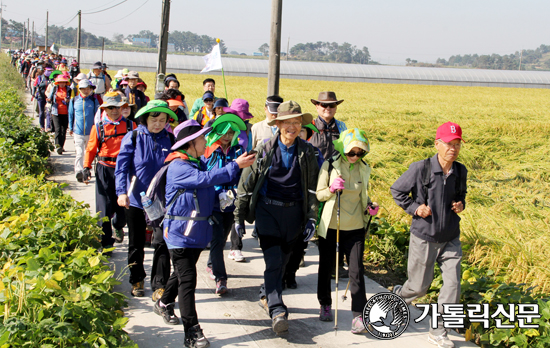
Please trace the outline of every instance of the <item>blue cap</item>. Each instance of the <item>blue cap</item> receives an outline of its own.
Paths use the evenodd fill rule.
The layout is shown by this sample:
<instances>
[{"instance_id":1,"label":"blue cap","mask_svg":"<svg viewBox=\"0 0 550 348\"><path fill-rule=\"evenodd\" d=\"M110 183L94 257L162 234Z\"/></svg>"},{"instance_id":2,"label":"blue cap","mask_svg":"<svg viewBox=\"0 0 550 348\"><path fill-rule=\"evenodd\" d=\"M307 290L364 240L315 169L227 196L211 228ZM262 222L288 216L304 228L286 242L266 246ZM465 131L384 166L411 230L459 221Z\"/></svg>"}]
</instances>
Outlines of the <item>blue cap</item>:
<instances>
[{"instance_id":1,"label":"blue cap","mask_svg":"<svg viewBox=\"0 0 550 348\"><path fill-rule=\"evenodd\" d=\"M214 94L212 92L208 91L204 93L202 99L204 100L210 98L210 99L214 99Z\"/></svg>"}]
</instances>

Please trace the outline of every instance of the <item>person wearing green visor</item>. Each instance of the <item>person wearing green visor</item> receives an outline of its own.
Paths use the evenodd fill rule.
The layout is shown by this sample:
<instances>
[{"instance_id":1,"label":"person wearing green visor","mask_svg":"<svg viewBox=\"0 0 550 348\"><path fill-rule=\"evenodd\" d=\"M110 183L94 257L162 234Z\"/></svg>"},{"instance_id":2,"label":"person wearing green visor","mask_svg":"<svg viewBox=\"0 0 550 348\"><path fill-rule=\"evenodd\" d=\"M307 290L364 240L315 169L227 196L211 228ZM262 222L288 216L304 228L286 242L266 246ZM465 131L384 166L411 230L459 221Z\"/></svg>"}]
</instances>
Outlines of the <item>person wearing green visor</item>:
<instances>
[{"instance_id":1,"label":"person wearing green visor","mask_svg":"<svg viewBox=\"0 0 550 348\"><path fill-rule=\"evenodd\" d=\"M51 114L51 112L52 102L47 100L46 107L46 132L50 132L54 133L55 131L55 126L52 119ZM54 81L55 83L55 78L60 75L62 75L62 72L58 70L55 70L50 73L49 78L50 82L46 89L45 93L45 97L50 95L52 90L55 86Z\"/></svg>"},{"instance_id":2,"label":"person wearing green visor","mask_svg":"<svg viewBox=\"0 0 550 348\"><path fill-rule=\"evenodd\" d=\"M207 266L207 271L212 279L216 281L216 286L215 293L221 296L227 292L227 276L223 254L223 250L228 236L234 224L234 215L235 206L234 202L237 195L237 187L240 177L240 172L233 181L215 186L215 200L213 214L217 222L213 226L213 232ZM217 168L222 168L247 151L239 144L239 137L241 133L246 131L247 127L244 121L237 115L228 113L217 117L212 126L212 131L206 136L207 146L204 156L206 162L208 171ZM237 236L237 232L232 234ZM230 253L235 252L232 249Z\"/></svg>"},{"instance_id":3,"label":"person wearing green visor","mask_svg":"<svg viewBox=\"0 0 550 348\"><path fill-rule=\"evenodd\" d=\"M349 266L350 290L352 300L351 304L353 317L351 332L357 334L367 332L362 319L362 313L367 301L366 297L363 264L363 257L365 237L365 229L369 220L369 215L376 215L378 211L378 205L371 202L368 192L368 183L371 169L363 158L370 152L370 145L365 131L356 128L343 131L337 140L333 141L334 149L340 153L323 164L320 171L317 188L317 197L320 202L325 202L318 228L319 244L319 263L317 297L321 306L319 320L324 321L333 321L331 306L331 271L334 265L336 256L337 218L337 210L340 210L339 239L340 250L345 253ZM337 200L337 192L340 192L340 201Z\"/></svg>"},{"instance_id":4,"label":"person wearing green visor","mask_svg":"<svg viewBox=\"0 0 550 348\"><path fill-rule=\"evenodd\" d=\"M115 183L118 205L125 208L129 239L128 248L128 265L130 265L130 282L132 286L132 296L144 297L144 281L146 274L143 265L147 223L140 196L141 192L146 192L151 181L155 175L164 164L165 159L171 153L170 149L175 141L174 136L165 129L168 117L176 117L165 101L153 100L139 110L136 116L140 122L139 126L133 131L128 132L123 138L116 161L115 178ZM159 272L153 267L151 281L154 292L160 288L164 288L170 273L170 265L168 260L167 268ZM117 241L122 242L123 235L117 235Z\"/></svg>"}]
</instances>

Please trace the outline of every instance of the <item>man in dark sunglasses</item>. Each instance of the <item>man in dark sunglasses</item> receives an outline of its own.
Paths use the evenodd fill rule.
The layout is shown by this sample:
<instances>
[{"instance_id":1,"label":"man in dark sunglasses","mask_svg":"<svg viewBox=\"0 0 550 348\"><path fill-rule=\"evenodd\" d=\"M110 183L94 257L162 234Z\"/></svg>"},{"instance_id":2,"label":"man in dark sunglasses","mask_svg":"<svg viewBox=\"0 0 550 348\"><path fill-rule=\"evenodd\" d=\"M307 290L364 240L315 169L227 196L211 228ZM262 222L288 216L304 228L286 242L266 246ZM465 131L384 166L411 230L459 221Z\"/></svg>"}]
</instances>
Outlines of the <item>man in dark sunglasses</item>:
<instances>
[{"instance_id":1,"label":"man in dark sunglasses","mask_svg":"<svg viewBox=\"0 0 550 348\"><path fill-rule=\"evenodd\" d=\"M345 100L338 100L335 93L335 92L319 92L318 99L311 99L311 102L316 106L318 117L313 123L318 128L319 132L314 134L309 141L316 147L320 149L325 159L328 159L338 154L334 149L333 141L338 139L341 132L345 131L347 128L344 123L334 118L338 105L342 103Z\"/></svg>"}]
</instances>

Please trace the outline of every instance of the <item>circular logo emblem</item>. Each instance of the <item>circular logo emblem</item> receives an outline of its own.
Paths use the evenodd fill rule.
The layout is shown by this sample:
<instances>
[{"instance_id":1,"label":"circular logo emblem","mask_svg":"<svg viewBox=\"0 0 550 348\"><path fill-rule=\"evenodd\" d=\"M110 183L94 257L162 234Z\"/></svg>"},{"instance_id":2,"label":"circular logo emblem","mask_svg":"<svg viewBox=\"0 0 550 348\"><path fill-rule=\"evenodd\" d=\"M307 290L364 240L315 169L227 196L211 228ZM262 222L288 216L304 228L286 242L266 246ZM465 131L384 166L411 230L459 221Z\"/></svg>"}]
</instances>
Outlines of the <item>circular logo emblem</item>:
<instances>
[{"instance_id":1,"label":"circular logo emblem","mask_svg":"<svg viewBox=\"0 0 550 348\"><path fill-rule=\"evenodd\" d=\"M386 340L397 338L407 329L410 321L410 314L408 306L404 300L398 295L391 293L378 293L369 299L363 311L363 321L368 331L376 338Z\"/></svg>"}]
</instances>

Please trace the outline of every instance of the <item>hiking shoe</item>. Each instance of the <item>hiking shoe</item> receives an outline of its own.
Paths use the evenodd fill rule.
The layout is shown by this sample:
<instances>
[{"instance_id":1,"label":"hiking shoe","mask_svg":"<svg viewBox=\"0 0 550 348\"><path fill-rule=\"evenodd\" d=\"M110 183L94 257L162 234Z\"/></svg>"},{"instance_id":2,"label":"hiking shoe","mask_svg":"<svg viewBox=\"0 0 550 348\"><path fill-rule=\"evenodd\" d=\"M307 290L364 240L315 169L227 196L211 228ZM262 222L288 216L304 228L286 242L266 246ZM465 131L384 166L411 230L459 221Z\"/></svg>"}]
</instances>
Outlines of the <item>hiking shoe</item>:
<instances>
[{"instance_id":1,"label":"hiking shoe","mask_svg":"<svg viewBox=\"0 0 550 348\"><path fill-rule=\"evenodd\" d=\"M269 309L266 297L262 297L259 301L259 306L264 309L267 314L269 315Z\"/></svg>"},{"instance_id":2,"label":"hiking shoe","mask_svg":"<svg viewBox=\"0 0 550 348\"><path fill-rule=\"evenodd\" d=\"M399 296L400 296L400 295L402 291L403 286L401 285L395 285L392 290L392 294L393 293Z\"/></svg>"},{"instance_id":3,"label":"hiking shoe","mask_svg":"<svg viewBox=\"0 0 550 348\"><path fill-rule=\"evenodd\" d=\"M62 155L63 151L64 151L62 147L58 147L60 148L56 148L58 149L56 150L59 155Z\"/></svg>"},{"instance_id":4,"label":"hiking shoe","mask_svg":"<svg viewBox=\"0 0 550 348\"><path fill-rule=\"evenodd\" d=\"M246 260L242 254L243 253L239 250L231 250L228 256L228 258L236 261L237 262L243 262Z\"/></svg>"},{"instance_id":5,"label":"hiking shoe","mask_svg":"<svg viewBox=\"0 0 550 348\"><path fill-rule=\"evenodd\" d=\"M209 276L212 280L216 280L216 278L214 274L213 273L212 268L207 266L206 269L206 270L209 275Z\"/></svg>"},{"instance_id":6,"label":"hiking shoe","mask_svg":"<svg viewBox=\"0 0 550 348\"><path fill-rule=\"evenodd\" d=\"M283 288L286 282L286 288L291 289L296 289L297 287L297 283L295 279L295 275L291 275L284 279L283 282Z\"/></svg>"},{"instance_id":7,"label":"hiking shoe","mask_svg":"<svg viewBox=\"0 0 550 348\"><path fill-rule=\"evenodd\" d=\"M137 297L143 297L144 295L144 281L142 281L132 284L132 288L131 292L132 296Z\"/></svg>"},{"instance_id":8,"label":"hiking shoe","mask_svg":"<svg viewBox=\"0 0 550 348\"><path fill-rule=\"evenodd\" d=\"M226 293L227 293L228 289L227 288L227 280L225 279L221 279L216 282L216 289L215 294L219 295L220 296Z\"/></svg>"},{"instance_id":9,"label":"hiking shoe","mask_svg":"<svg viewBox=\"0 0 550 348\"><path fill-rule=\"evenodd\" d=\"M367 330L363 322L363 320L361 316L358 316L354 318L352 322L351 331L352 334L361 334L367 332Z\"/></svg>"},{"instance_id":10,"label":"hiking shoe","mask_svg":"<svg viewBox=\"0 0 550 348\"><path fill-rule=\"evenodd\" d=\"M436 336L431 333L429 333L428 338L428 342L429 342L435 345L440 348L454 348L455 346L453 342L448 338L447 332L444 332L441 336Z\"/></svg>"},{"instance_id":11,"label":"hiking shoe","mask_svg":"<svg viewBox=\"0 0 550 348\"><path fill-rule=\"evenodd\" d=\"M174 303L169 304L165 306L161 306L160 300L159 300L155 302L154 307L154 311L157 315L162 316L165 323L171 325L176 325L180 323L179 318L175 315L174 310Z\"/></svg>"},{"instance_id":12,"label":"hiking shoe","mask_svg":"<svg viewBox=\"0 0 550 348\"><path fill-rule=\"evenodd\" d=\"M155 290L153 294L152 295L152 300L153 302L157 302L163 295L165 290L163 289L165 288L160 288L156 290Z\"/></svg>"},{"instance_id":13,"label":"hiking shoe","mask_svg":"<svg viewBox=\"0 0 550 348\"><path fill-rule=\"evenodd\" d=\"M305 267L305 261L304 256L302 256L299 266L301 268Z\"/></svg>"},{"instance_id":14,"label":"hiking shoe","mask_svg":"<svg viewBox=\"0 0 550 348\"><path fill-rule=\"evenodd\" d=\"M115 229L115 234L114 238L116 243L122 243L124 239L124 233L123 229Z\"/></svg>"},{"instance_id":15,"label":"hiking shoe","mask_svg":"<svg viewBox=\"0 0 550 348\"><path fill-rule=\"evenodd\" d=\"M288 321L286 317L286 313L280 313L273 317L272 322L272 327L273 331L277 334L280 334L285 332L288 331L289 326Z\"/></svg>"},{"instance_id":16,"label":"hiking shoe","mask_svg":"<svg viewBox=\"0 0 550 348\"><path fill-rule=\"evenodd\" d=\"M185 336L184 345L185 347L200 348L205 348L210 346L209 342L203 334L202 330L198 324L189 329Z\"/></svg>"},{"instance_id":17,"label":"hiking shoe","mask_svg":"<svg viewBox=\"0 0 550 348\"><path fill-rule=\"evenodd\" d=\"M83 172L81 171L77 173L76 174L76 178L78 182L82 183L83 181Z\"/></svg>"},{"instance_id":18,"label":"hiking shoe","mask_svg":"<svg viewBox=\"0 0 550 348\"><path fill-rule=\"evenodd\" d=\"M349 274L348 270L347 270L341 266L339 268L338 275L339 279L342 278L346 279L349 278ZM335 271L334 268L331 274L331 279L335 279Z\"/></svg>"},{"instance_id":19,"label":"hiking shoe","mask_svg":"<svg viewBox=\"0 0 550 348\"><path fill-rule=\"evenodd\" d=\"M331 309L331 305L321 305L320 308L320 313L319 320L324 321L333 321L333 317Z\"/></svg>"}]
</instances>

